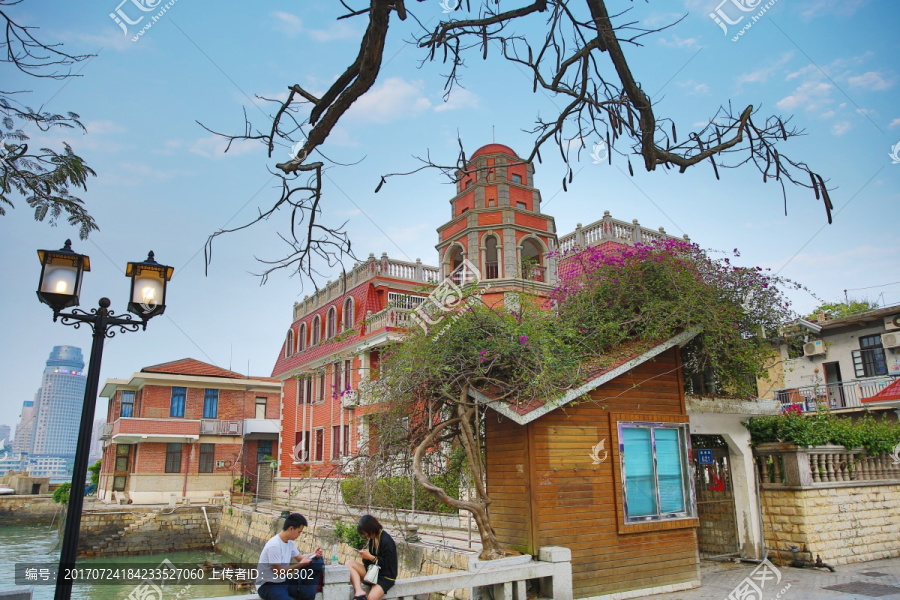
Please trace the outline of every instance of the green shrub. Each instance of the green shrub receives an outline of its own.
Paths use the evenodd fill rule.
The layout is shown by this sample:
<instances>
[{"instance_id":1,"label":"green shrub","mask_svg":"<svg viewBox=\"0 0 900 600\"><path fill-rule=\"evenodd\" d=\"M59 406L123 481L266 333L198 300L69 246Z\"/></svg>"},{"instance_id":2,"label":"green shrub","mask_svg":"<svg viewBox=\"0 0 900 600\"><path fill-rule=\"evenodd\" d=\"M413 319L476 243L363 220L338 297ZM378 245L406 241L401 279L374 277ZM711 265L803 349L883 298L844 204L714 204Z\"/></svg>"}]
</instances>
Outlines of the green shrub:
<instances>
[{"instance_id":1,"label":"green shrub","mask_svg":"<svg viewBox=\"0 0 900 600\"><path fill-rule=\"evenodd\" d=\"M361 478L354 477L342 479L341 486L342 496L346 504L357 506L372 506L389 509L412 510L412 488L410 478L400 477L388 477L376 479L371 486L371 497L367 498L367 491L366 481ZM416 481L416 511L428 512L453 513L457 510L441 502ZM449 472L432 477L431 481L436 485L443 488L451 498L459 499L459 472Z\"/></svg>"},{"instance_id":2,"label":"green shrub","mask_svg":"<svg viewBox=\"0 0 900 600\"><path fill-rule=\"evenodd\" d=\"M358 533L355 526L345 524L341 521L337 521L334 528L335 535L339 540L352 547L357 549L361 549L366 545L367 541L363 536Z\"/></svg>"},{"instance_id":3,"label":"green shrub","mask_svg":"<svg viewBox=\"0 0 900 600\"><path fill-rule=\"evenodd\" d=\"M101 459L98 459L95 463L88 467L88 471L90 472L90 484L97 486L99 483L99 478L101 467Z\"/></svg>"},{"instance_id":4,"label":"green shrub","mask_svg":"<svg viewBox=\"0 0 900 600\"><path fill-rule=\"evenodd\" d=\"M68 504L69 500L71 484L68 482L66 482L57 487L53 493L52 498L54 502L59 503Z\"/></svg>"},{"instance_id":5,"label":"green shrub","mask_svg":"<svg viewBox=\"0 0 900 600\"><path fill-rule=\"evenodd\" d=\"M751 435L751 441L754 446L764 443L777 442L792 443L802 447L817 446L830 444L841 445L848 449L863 447L870 456L890 453L900 442L900 423L889 421L885 418L878 420L867 414L854 423L849 417L837 417L824 410L813 414L791 411L777 416L752 417L744 424Z\"/></svg>"}]
</instances>

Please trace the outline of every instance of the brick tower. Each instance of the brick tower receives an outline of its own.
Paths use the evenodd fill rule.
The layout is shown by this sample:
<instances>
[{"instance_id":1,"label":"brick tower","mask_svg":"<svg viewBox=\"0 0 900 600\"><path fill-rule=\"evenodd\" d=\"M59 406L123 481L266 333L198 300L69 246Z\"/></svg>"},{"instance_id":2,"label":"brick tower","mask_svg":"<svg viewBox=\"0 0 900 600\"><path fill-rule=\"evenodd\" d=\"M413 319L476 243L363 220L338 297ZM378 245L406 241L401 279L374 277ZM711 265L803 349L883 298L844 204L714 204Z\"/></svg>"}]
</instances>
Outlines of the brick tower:
<instances>
[{"instance_id":1,"label":"brick tower","mask_svg":"<svg viewBox=\"0 0 900 600\"><path fill-rule=\"evenodd\" d=\"M493 143L482 147L473 154L465 169L457 172L456 195L450 199L451 219L437 229L439 240L436 246L441 262L442 275L447 276L466 259L479 269L482 281L491 284L490 295L495 297L504 292L528 292L544 296L556 282L556 257L553 253L558 247L554 218L541 213L541 196L533 181L533 165L518 157L512 149L504 145Z\"/></svg>"}]
</instances>

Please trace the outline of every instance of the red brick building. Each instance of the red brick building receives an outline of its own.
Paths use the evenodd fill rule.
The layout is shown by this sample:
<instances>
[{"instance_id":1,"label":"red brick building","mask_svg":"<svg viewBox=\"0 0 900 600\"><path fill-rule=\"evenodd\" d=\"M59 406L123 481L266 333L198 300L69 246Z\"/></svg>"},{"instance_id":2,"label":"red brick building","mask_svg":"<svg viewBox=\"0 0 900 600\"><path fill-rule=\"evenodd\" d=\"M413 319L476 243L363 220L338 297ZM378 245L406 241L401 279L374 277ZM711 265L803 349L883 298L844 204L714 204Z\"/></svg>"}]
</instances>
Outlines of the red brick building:
<instances>
[{"instance_id":1,"label":"red brick building","mask_svg":"<svg viewBox=\"0 0 900 600\"><path fill-rule=\"evenodd\" d=\"M241 477L255 478L259 462L276 456L280 423L281 381L265 377L249 377L192 359L184 359L144 368L129 379L108 379L99 394L109 399L107 422L101 435L103 454L98 496L104 502L167 503L173 498L208 499L231 491L234 479Z\"/></svg>"},{"instance_id":2,"label":"red brick building","mask_svg":"<svg viewBox=\"0 0 900 600\"><path fill-rule=\"evenodd\" d=\"M488 286L482 298L489 303L516 303L522 291L544 297L556 286L558 253L597 244L634 244L668 237L663 230L647 231L635 221L628 223L612 219L607 211L602 219L558 239L554 218L541 212L542 197L533 180L534 168L503 144L489 144L475 151L465 171L459 171L456 193L450 200L450 220L437 228L439 267L391 259L386 253L354 266L352 270L294 306L293 319L271 375L284 382L280 476L285 477L313 476L328 477L340 474L348 456L355 455L367 437L363 415L367 402L366 383L377 378L380 348L389 341L400 338L406 328L416 326L410 316L434 287L467 261L477 269L479 279Z\"/></svg>"}]
</instances>

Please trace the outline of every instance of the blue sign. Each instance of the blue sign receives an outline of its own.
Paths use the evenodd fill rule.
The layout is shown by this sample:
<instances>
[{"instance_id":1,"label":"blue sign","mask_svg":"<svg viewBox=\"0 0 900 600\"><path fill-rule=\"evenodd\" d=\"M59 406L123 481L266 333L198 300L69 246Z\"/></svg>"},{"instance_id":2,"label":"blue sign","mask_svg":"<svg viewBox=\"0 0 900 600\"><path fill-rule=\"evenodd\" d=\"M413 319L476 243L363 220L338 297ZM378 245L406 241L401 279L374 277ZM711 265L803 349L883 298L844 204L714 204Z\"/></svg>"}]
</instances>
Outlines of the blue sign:
<instances>
[{"instance_id":1,"label":"blue sign","mask_svg":"<svg viewBox=\"0 0 900 600\"><path fill-rule=\"evenodd\" d=\"M713 464L714 460L713 455L713 451L710 449L698 449L698 461L700 465L706 465Z\"/></svg>"}]
</instances>

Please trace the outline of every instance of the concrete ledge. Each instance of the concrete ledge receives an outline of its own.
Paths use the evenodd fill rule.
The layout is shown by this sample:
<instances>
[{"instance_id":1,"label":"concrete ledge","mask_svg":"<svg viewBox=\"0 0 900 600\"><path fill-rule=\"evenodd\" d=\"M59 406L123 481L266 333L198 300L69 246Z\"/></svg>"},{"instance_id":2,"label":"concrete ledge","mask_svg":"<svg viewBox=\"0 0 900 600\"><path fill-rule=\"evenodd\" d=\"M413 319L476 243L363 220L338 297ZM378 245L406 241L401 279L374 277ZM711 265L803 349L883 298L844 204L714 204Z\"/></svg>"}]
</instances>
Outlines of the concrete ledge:
<instances>
[{"instance_id":1,"label":"concrete ledge","mask_svg":"<svg viewBox=\"0 0 900 600\"><path fill-rule=\"evenodd\" d=\"M0 600L31 600L33 595L33 587L29 586L20 586L18 587L0 589Z\"/></svg>"}]
</instances>

